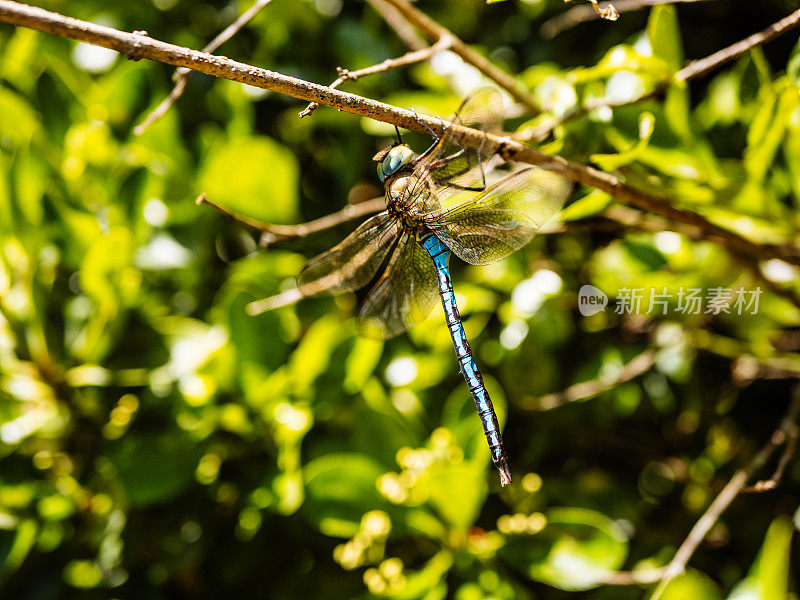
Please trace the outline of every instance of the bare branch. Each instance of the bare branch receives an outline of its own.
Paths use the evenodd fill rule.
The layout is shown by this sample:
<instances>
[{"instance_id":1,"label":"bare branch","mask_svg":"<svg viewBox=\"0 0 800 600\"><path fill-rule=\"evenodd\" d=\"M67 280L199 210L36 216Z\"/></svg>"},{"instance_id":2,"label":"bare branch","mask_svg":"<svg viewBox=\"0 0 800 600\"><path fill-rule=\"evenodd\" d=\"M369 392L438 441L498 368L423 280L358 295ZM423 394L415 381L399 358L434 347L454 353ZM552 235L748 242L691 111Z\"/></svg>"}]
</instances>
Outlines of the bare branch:
<instances>
[{"instance_id":1,"label":"bare branch","mask_svg":"<svg viewBox=\"0 0 800 600\"><path fill-rule=\"evenodd\" d=\"M385 198L379 197L356 204L349 204L339 211L309 222L295 225L284 225L268 224L230 211L209 200L204 193L196 199L196 204L209 206L227 217L261 233L260 246L264 248L276 242L300 238L328 229L332 228L352 220L381 211L385 208Z\"/></svg>"},{"instance_id":2,"label":"bare branch","mask_svg":"<svg viewBox=\"0 0 800 600\"><path fill-rule=\"evenodd\" d=\"M452 38L452 51L508 92L513 98L525 106L532 113L537 115L541 110L525 86L507 73L493 64L462 41L450 31L429 17L405 0L379 0L383 3L390 5L395 9L415 27L425 35L431 43L435 43L445 36Z\"/></svg>"},{"instance_id":3,"label":"bare branch","mask_svg":"<svg viewBox=\"0 0 800 600\"><path fill-rule=\"evenodd\" d=\"M696 523L665 569L658 585L650 600L658 600L672 579L683 572L692 555L721 515L745 487L748 481L766 462L783 442L791 430L796 427L796 422L800 405L800 385L795 390L786 413L769 441L751 460L745 467L737 471Z\"/></svg>"},{"instance_id":4,"label":"bare branch","mask_svg":"<svg viewBox=\"0 0 800 600\"><path fill-rule=\"evenodd\" d=\"M365 0L381 17L389 27L393 29L400 40L413 51L421 50L427 47L426 42L397 9L388 4L385 0Z\"/></svg>"},{"instance_id":5,"label":"bare branch","mask_svg":"<svg viewBox=\"0 0 800 600\"><path fill-rule=\"evenodd\" d=\"M541 25L539 31L543 38L551 39L560 33L582 23L603 18L593 5L579 5L551 18ZM708 1L706 0L615 0L613 6L618 13L630 12L658 4L668 4ZM599 2L599 10L607 10L611 2Z\"/></svg>"},{"instance_id":6,"label":"bare branch","mask_svg":"<svg viewBox=\"0 0 800 600\"><path fill-rule=\"evenodd\" d=\"M654 349L649 349L635 357L620 368L614 377L602 377L572 385L561 392L553 393L542 396L537 401L521 404L524 409L550 410L568 403L591 398L611 389L621 383L629 381L648 371L654 364L655 353Z\"/></svg>"},{"instance_id":7,"label":"bare branch","mask_svg":"<svg viewBox=\"0 0 800 600\"><path fill-rule=\"evenodd\" d=\"M251 316L255 316L262 313L279 308L292 305L297 303L305 297L303 295L298 288L291 288L291 289L270 297L248 303L245 308L246 312Z\"/></svg>"},{"instance_id":8,"label":"bare branch","mask_svg":"<svg viewBox=\"0 0 800 600\"><path fill-rule=\"evenodd\" d=\"M138 33L129 33L71 18L8 0L0 0L0 20L11 23L117 50L135 59L146 58L193 69L207 74L232 80L281 93L311 102L316 102L422 133L453 131L465 146L480 147L489 139L500 146L498 152L505 159L558 169L576 182L599 189L624 203L700 229L703 238L717 243L739 255L766 259L775 258L800 266L800 253L793 247L758 244L713 223L693 211L675 207L671 202L628 186L611 174L555 156L550 156L513 140L388 105L383 103L221 57L165 43ZM401 0L389 0L397 5Z\"/></svg>"},{"instance_id":9,"label":"bare branch","mask_svg":"<svg viewBox=\"0 0 800 600\"><path fill-rule=\"evenodd\" d=\"M800 386L797 386L785 414L770 439L748 463L744 468L737 470L693 527L669 564L662 568L627 572L610 572L599 578L598 583L614 585L642 585L660 582L650 600L658 600L670 581L683 572L688 562L713 526L736 497L745 490L747 483L764 465L788 436L797 431L797 419L800 408Z\"/></svg>"},{"instance_id":10,"label":"bare branch","mask_svg":"<svg viewBox=\"0 0 800 600\"><path fill-rule=\"evenodd\" d=\"M604 1L603 6L598 5L598 0L588 0L591 2L592 6L599 17L604 20L615 21L619 19L619 13L612 3Z\"/></svg>"},{"instance_id":11,"label":"bare branch","mask_svg":"<svg viewBox=\"0 0 800 600\"><path fill-rule=\"evenodd\" d=\"M205 205L210 207L229 218L255 230L263 232L269 225L263 223L255 219L234 213L207 199L205 193L201 193L195 201L198 206Z\"/></svg>"},{"instance_id":12,"label":"bare branch","mask_svg":"<svg viewBox=\"0 0 800 600\"><path fill-rule=\"evenodd\" d=\"M346 81L354 81L366 76L413 64L427 60L439 52L448 49L452 44L452 38L445 36L440 39L432 46L419 50L410 52L400 57L392 59L388 59L380 63L360 70L352 71L340 68L338 70L339 76L329 87L333 89L337 88ZM303 111L299 113L299 117L303 118L313 113L320 104L311 102Z\"/></svg>"},{"instance_id":13,"label":"bare branch","mask_svg":"<svg viewBox=\"0 0 800 600\"><path fill-rule=\"evenodd\" d=\"M752 48L770 41L800 24L800 8L786 17L763 30L744 39L705 58L693 61L674 75L674 81L684 82L703 75L740 56ZM554 116L538 126L514 136L517 141L537 140L542 142L557 126L595 110L606 107L615 108L639 103L664 93L669 87L671 81L664 81L649 92L632 100L617 102L602 98L573 109L561 117ZM648 0L654 4L669 1L708 1L706 0ZM586 9L591 10L590 6L581 6L571 10ZM634 2L641 3L646 0L634 0ZM622 1L617 5L623 7Z\"/></svg>"},{"instance_id":14,"label":"bare branch","mask_svg":"<svg viewBox=\"0 0 800 600\"><path fill-rule=\"evenodd\" d=\"M796 423L791 423L788 431L782 430L775 432L773 441L777 444L783 443L783 439L787 440L785 448L774 473L768 480L759 480L754 484L743 489L743 492L754 493L759 493L775 489L779 484L791 459L795 452L800 434L800 430Z\"/></svg>"},{"instance_id":15,"label":"bare branch","mask_svg":"<svg viewBox=\"0 0 800 600\"><path fill-rule=\"evenodd\" d=\"M754 47L761 45L770 41L800 24L800 8L783 19L773 24L765 29L746 38L707 57L699 60L693 61L687 66L676 73L675 77L679 81L685 81L703 75L725 63L735 59Z\"/></svg>"},{"instance_id":16,"label":"bare branch","mask_svg":"<svg viewBox=\"0 0 800 600\"><path fill-rule=\"evenodd\" d=\"M187 80L192 70L184 67L176 70L173 76L175 84L171 92L150 114L145 120L133 129L134 135L141 135L168 111L181 95L185 89ZM256 0L253 6L241 15L231 24L202 49L203 52L212 52L232 37L262 9L273 0Z\"/></svg>"}]
</instances>

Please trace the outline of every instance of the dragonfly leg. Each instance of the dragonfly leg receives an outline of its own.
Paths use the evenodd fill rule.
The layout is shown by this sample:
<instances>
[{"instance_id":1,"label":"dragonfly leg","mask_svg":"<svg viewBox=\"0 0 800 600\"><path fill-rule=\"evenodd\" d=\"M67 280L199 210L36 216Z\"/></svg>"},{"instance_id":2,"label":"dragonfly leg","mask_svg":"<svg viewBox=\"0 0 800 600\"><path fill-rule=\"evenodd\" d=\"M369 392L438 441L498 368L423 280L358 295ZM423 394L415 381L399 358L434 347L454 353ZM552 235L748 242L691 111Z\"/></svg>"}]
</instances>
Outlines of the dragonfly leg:
<instances>
[{"instance_id":1,"label":"dragonfly leg","mask_svg":"<svg viewBox=\"0 0 800 600\"><path fill-rule=\"evenodd\" d=\"M501 485L506 486L511 482L511 475L502 441L499 423L492 403L472 354L471 348L467 339L456 303L449 271L448 261L450 252L446 245L431 233L421 239L420 243L433 259L436 269L438 285L448 327L462 374L467 384L476 406L491 453L493 463L500 473Z\"/></svg>"}]
</instances>

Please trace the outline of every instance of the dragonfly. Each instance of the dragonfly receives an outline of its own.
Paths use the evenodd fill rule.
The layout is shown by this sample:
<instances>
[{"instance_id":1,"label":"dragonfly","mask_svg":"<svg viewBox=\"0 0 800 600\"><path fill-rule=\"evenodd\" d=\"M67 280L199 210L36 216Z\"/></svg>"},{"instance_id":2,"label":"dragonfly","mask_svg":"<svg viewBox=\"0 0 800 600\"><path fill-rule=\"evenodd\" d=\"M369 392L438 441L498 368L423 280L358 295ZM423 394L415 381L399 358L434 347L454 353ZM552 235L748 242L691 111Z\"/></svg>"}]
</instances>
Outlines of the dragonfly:
<instances>
[{"instance_id":1,"label":"dragonfly","mask_svg":"<svg viewBox=\"0 0 800 600\"><path fill-rule=\"evenodd\" d=\"M553 170L531 167L502 172L492 180L491 161L500 145L486 135L480 147L467 146L451 126L440 135L430 131L435 141L418 157L399 135L397 142L375 154L378 176L385 187L386 210L366 220L338 245L309 261L298 275L298 290L302 296L340 293L370 287L360 307L357 321L360 334L368 337L386 339L397 336L426 318L439 296L460 369L474 401L501 484L505 486L512 481L497 416L470 347L457 306L449 266L450 253L470 264L483 265L503 258L528 243L543 223L558 212L572 189L565 177ZM487 87L474 92L462 104L451 122L485 131L498 130L503 118L503 98L497 89Z\"/></svg>"}]
</instances>

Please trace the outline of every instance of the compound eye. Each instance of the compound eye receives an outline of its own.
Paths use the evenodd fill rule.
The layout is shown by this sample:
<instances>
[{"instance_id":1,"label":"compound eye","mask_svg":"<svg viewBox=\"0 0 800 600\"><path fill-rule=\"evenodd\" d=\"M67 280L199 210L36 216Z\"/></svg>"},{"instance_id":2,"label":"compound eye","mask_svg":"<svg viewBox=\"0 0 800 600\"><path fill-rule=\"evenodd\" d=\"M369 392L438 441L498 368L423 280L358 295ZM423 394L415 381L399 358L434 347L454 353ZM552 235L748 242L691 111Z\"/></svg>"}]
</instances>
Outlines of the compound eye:
<instances>
[{"instance_id":1,"label":"compound eye","mask_svg":"<svg viewBox=\"0 0 800 600\"><path fill-rule=\"evenodd\" d=\"M379 165L378 170L379 177L382 181L394 174L411 161L413 153L409 147L404 145L399 145L390 149Z\"/></svg>"}]
</instances>

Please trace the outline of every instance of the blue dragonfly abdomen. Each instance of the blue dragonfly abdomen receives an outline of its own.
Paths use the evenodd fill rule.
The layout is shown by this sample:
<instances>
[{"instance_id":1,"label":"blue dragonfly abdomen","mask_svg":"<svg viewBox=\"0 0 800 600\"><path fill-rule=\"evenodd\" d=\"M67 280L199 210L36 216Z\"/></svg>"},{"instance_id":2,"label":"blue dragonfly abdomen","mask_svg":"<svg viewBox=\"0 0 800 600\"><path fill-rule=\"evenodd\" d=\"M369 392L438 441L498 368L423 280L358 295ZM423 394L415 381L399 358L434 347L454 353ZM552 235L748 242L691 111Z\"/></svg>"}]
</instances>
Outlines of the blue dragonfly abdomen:
<instances>
[{"instance_id":1,"label":"blue dragonfly abdomen","mask_svg":"<svg viewBox=\"0 0 800 600\"><path fill-rule=\"evenodd\" d=\"M426 250L434 262L439 292L443 307L446 321L461 370L476 406L491 453L492 461L500 474L501 483L504 487L512 481L502 440L499 423L491 400L483 382L481 374L473 357L471 348L467 338L457 306L449 269L450 250L434 233L426 233L418 242Z\"/></svg>"}]
</instances>

